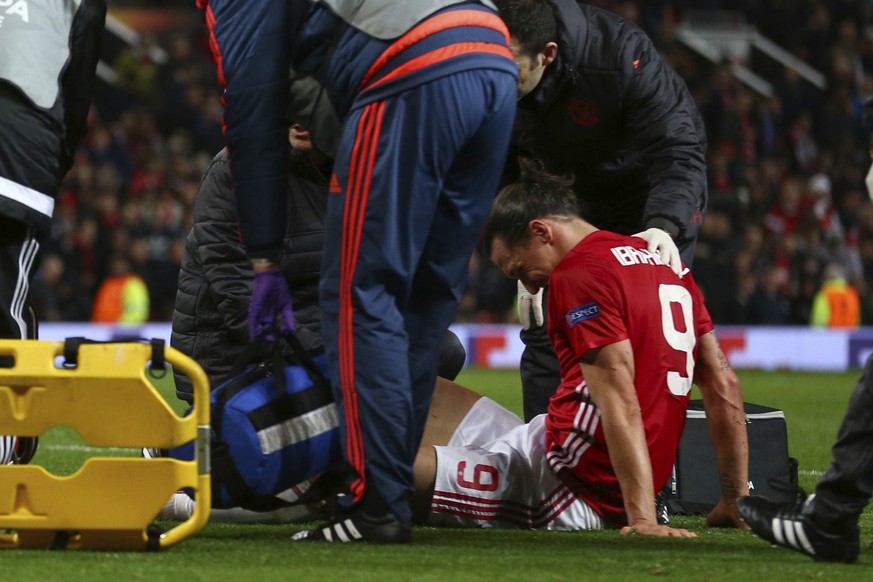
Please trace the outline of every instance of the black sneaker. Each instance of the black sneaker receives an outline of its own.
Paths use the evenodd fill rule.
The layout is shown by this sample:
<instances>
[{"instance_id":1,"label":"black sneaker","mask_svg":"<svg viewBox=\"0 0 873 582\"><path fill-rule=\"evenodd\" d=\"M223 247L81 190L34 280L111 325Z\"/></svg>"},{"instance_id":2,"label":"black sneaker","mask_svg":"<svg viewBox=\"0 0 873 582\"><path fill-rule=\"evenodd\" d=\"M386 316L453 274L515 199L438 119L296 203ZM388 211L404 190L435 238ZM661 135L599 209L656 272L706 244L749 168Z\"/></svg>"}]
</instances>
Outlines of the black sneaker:
<instances>
[{"instance_id":1,"label":"black sneaker","mask_svg":"<svg viewBox=\"0 0 873 582\"><path fill-rule=\"evenodd\" d=\"M38 447L39 437L18 437L18 442L12 457L12 464L24 465L29 464L35 455Z\"/></svg>"},{"instance_id":2,"label":"black sneaker","mask_svg":"<svg viewBox=\"0 0 873 582\"><path fill-rule=\"evenodd\" d=\"M815 496L811 494L806 500L798 504L779 502L760 496L752 496L740 497L737 502L738 509L741 516L755 534L775 545L789 548L807 555L818 561L852 563L857 560L859 553L859 531L856 525L847 531L840 533L833 533L825 531L814 524L811 518L811 504Z\"/></svg>"},{"instance_id":3,"label":"black sneaker","mask_svg":"<svg viewBox=\"0 0 873 582\"><path fill-rule=\"evenodd\" d=\"M0 436L0 464L15 465L25 465L30 463L36 453L38 446L39 437Z\"/></svg>"},{"instance_id":4,"label":"black sneaker","mask_svg":"<svg viewBox=\"0 0 873 582\"><path fill-rule=\"evenodd\" d=\"M670 521L670 516L669 511L663 491L656 494L655 502L657 522L660 525L669 525Z\"/></svg>"},{"instance_id":5,"label":"black sneaker","mask_svg":"<svg viewBox=\"0 0 873 582\"><path fill-rule=\"evenodd\" d=\"M162 449L150 447L143 447L141 450L141 458L151 459L169 457L169 451L166 449Z\"/></svg>"},{"instance_id":6,"label":"black sneaker","mask_svg":"<svg viewBox=\"0 0 873 582\"><path fill-rule=\"evenodd\" d=\"M352 542L366 542L376 544L394 544L409 543L411 539L411 524L399 521L391 512L378 515L370 515L359 509L353 509L312 530L304 530L291 537L293 541L319 541L345 543Z\"/></svg>"}]
</instances>

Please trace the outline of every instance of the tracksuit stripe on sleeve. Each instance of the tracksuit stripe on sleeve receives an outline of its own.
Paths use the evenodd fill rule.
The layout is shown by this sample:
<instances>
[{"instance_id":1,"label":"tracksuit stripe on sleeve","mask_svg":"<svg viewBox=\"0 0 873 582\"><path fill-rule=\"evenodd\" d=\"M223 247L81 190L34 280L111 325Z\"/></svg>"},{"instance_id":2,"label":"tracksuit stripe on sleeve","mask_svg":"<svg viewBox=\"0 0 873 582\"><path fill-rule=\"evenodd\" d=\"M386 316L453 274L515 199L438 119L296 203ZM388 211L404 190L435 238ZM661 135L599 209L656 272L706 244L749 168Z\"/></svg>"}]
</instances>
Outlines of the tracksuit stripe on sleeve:
<instances>
[{"instance_id":1,"label":"tracksuit stripe on sleeve","mask_svg":"<svg viewBox=\"0 0 873 582\"><path fill-rule=\"evenodd\" d=\"M205 14L211 52L216 61L217 77L222 88L227 89L227 82L224 69L224 57L215 32L216 18L211 6L207 4L205 7ZM222 135L226 135L227 131L227 124L224 114L221 115L221 125ZM227 103L223 91L220 97L220 102L223 108L226 108ZM229 171L231 170L231 164L232 156L228 155L228 162L227 166ZM230 146L225 144L225 145L230 153ZM200 6L200 2L198 2L198 7Z\"/></svg>"},{"instance_id":2,"label":"tracksuit stripe on sleeve","mask_svg":"<svg viewBox=\"0 0 873 582\"><path fill-rule=\"evenodd\" d=\"M227 83L224 71L223 55L215 32L216 18L212 9L211 5L206 5L206 22L209 34L209 41L212 53L217 62L218 80L223 88L227 88ZM222 104L224 104L224 98L222 95Z\"/></svg>"}]
</instances>

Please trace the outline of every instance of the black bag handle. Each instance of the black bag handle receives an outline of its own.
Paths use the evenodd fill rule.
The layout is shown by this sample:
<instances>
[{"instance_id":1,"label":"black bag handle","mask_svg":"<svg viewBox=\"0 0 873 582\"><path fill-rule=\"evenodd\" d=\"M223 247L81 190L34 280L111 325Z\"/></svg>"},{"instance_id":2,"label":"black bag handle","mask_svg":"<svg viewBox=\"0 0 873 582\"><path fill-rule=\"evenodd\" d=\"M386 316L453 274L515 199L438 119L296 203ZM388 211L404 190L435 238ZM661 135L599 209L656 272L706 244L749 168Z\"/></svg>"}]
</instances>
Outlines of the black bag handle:
<instances>
[{"instance_id":1,"label":"black bag handle","mask_svg":"<svg viewBox=\"0 0 873 582\"><path fill-rule=\"evenodd\" d=\"M315 363L298 338L292 333L283 335L278 333L277 325L273 324L262 331L251 341L233 365L228 375L229 378L239 378L251 364L263 365L265 361L269 361L270 371L274 377L274 386L278 397L286 393L285 375L284 371L286 364L283 354L282 343L271 338L282 337L291 347L296 361L306 370L314 386L328 384L327 379ZM217 392L215 406L211 421L215 440L221 441L223 412L228 401L231 397L250 383L250 379L235 382L233 386L226 384Z\"/></svg>"},{"instance_id":2,"label":"black bag handle","mask_svg":"<svg viewBox=\"0 0 873 582\"><path fill-rule=\"evenodd\" d=\"M324 375L319 367L315 363L310 354L303 346L300 340L295 334L292 333L285 336L286 340L291 347L295 357L300 364L306 369L314 383L328 381Z\"/></svg>"},{"instance_id":3,"label":"black bag handle","mask_svg":"<svg viewBox=\"0 0 873 582\"><path fill-rule=\"evenodd\" d=\"M216 390L216 401L211 417L211 424L213 436L212 441L213 455L220 443L226 447L221 440L224 409L229 399L237 392L246 386L249 382L240 378L248 366L255 362L263 361L262 353L267 344L267 338L274 331L272 326L260 333L249 343L231 367L228 374L230 380L222 385L220 390ZM284 375L280 374L281 378L284 385ZM232 387L231 382L237 385Z\"/></svg>"},{"instance_id":4,"label":"black bag handle","mask_svg":"<svg viewBox=\"0 0 873 582\"><path fill-rule=\"evenodd\" d=\"M240 376L250 364L262 364L269 361L272 370L276 377L277 387L284 393L284 373L285 364L283 356L282 342L271 339L278 336L283 338L291 348L295 359L308 373L314 383L326 381L326 378L295 334L291 333L280 335L275 324L268 327L258 334L246 347L229 371L227 377L232 378Z\"/></svg>"},{"instance_id":5,"label":"black bag handle","mask_svg":"<svg viewBox=\"0 0 873 582\"><path fill-rule=\"evenodd\" d=\"M228 378L233 378L242 374L249 365L262 362L264 359L263 355L268 343L268 337L274 332L273 325L260 333L251 340L231 367L227 375Z\"/></svg>"}]
</instances>

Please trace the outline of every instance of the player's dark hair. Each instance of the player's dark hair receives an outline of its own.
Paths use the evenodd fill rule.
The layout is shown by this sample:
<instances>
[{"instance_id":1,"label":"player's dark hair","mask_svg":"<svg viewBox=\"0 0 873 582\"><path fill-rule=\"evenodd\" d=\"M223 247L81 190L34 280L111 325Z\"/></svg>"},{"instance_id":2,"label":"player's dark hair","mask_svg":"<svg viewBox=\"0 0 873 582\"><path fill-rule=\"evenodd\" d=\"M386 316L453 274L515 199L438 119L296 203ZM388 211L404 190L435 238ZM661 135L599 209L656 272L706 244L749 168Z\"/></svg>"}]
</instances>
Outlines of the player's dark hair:
<instances>
[{"instance_id":1,"label":"player's dark hair","mask_svg":"<svg viewBox=\"0 0 873 582\"><path fill-rule=\"evenodd\" d=\"M548 42L557 42L557 25L553 6L549 0L494 0L500 15L506 24L510 34L519 44L522 54L531 58L543 50Z\"/></svg>"},{"instance_id":2,"label":"player's dark hair","mask_svg":"<svg viewBox=\"0 0 873 582\"><path fill-rule=\"evenodd\" d=\"M494 201L483 232L483 242L486 253L490 255L495 238L501 238L507 246L512 247L528 244L530 236L528 225L532 220L545 217L573 219L578 217L580 213L579 203L571 187L574 180L572 176L558 176L547 172L538 160L519 158L520 176L517 180L501 189Z\"/></svg>"}]
</instances>

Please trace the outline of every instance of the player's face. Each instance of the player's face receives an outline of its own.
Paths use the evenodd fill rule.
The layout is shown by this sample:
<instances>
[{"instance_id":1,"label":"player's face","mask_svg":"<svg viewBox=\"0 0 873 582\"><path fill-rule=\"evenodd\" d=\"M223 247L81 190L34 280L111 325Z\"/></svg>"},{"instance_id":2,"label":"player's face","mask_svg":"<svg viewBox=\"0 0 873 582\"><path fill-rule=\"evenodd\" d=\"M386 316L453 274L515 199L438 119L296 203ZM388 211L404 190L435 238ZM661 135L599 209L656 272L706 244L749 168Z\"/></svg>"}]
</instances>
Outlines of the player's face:
<instances>
[{"instance_id":1,"label":"player's face","mask_svg":"<svg viewBox=\"0 0 873 582\"><path fill-rule=\"evenodd\" d=\"M519 70L518 83L518 95L517 99L521 99L529 93L534 90L541 80L548 62L544 53L539 53L533 57L522 53L520 45L514 39L510 39L509 46Z\"/></svg>"},{"instance_id":2,"label":"player's face","mask_svg":"<svg viewBox=\"0 0 873 582\"><path fill-rule=\"evenodd\" d=\"M532 237L527 243L510 247L500 237L493 240L490 258L509 278L520 280L525 287L532 293L536 293L539 289L547 285L550 274L556 265L555 258L551 248L536 237Z\"/></svg>"}]
</instances>

